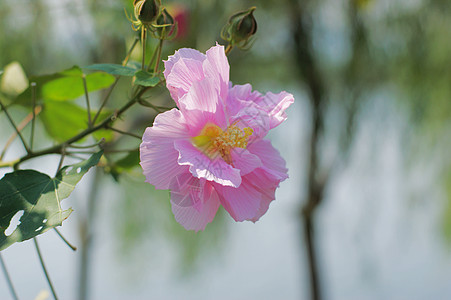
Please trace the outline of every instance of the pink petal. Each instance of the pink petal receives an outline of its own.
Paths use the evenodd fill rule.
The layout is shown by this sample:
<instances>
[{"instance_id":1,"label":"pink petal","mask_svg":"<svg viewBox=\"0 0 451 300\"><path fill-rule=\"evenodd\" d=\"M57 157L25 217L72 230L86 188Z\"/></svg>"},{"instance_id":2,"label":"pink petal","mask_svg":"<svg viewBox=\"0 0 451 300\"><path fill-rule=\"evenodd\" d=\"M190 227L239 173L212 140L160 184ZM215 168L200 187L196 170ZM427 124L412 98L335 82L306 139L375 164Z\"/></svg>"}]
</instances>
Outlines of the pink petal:
<instances>
[{"instance_id":1,"label":"pink petal","mask_svg":"<svg viewBox=\"0 0 451 300\"><path fill-rule=\"evenodd\" d=\"M240 171L240 175L243 176L251 172L255 169L263 166L262 162L258 156L251 153L248 150L240 148L236 148L232 150L231 155L233 163L234 168L239 169Z\"/></svg>"},{"instance_id":2,"label":"pink petal","mask_svg":"<svg viewBox=\"0 0 451 300\"><path fill-rule=\"evenodd\" d=\"M267 112L253 102L249 101L235 100L235 104L238 109L237 110L236 114L231 116L229 124L236 123L240 128L249 127L253 129L253 133L249 139L249 144L257 140L264 138L267 134L269 130L270 123L270 119Z\"/></svg>"},{"instance_id":3,"label":"pink petal","mask_svg":"<svg viewBox=\"0 0 451 300\"><path fill-rule=\"evenodd\" d=\"M206 57L205 55L193 49L184 48L177 51L174 55L169 57L168 61L165 61L165 69L164 73L168 89L170 92L172 97L178 106L178 99L188 92L193 82L200 80L204 78L202 63Z\"/></svg>"},{"instance_id":4,"label":"pink petal","mask_svg":"<svg viewBox=\"0 0 451 300\"><path fill-rule=\"evenodd\" d=\"M174 147L174 141L180 139L184 139L188 138L188 129L183 116L178 109L173 109L164 113L158 115L155 119L153 127L147 128L143 136L143 141L140 146L140 163L143 169L143 172L146 177L146 181L152 184L158 189L168 189L170 183L174 177L181 173L188 171L188 167L179 165L177 161L179 153Z\"/></svg>"},{"instance_id":5,"label":"pink petal","mask_svg":"<svg viewBox=\"0 0 451 300\"><path fill-rule=\"evenodd\" d=\"M199 178L203 178L209 181L213 181L221 185L225 186L238 187L241 183L240 171L234 168L222 160L222 158L211 159L194 146L193 146L191 142L187 140L178 140L173 144L179 153L178 162L180 165L189 166L189 169L193 176Z\"/></svg>"},{"instance_id":6,"label":"pink petal","mask_svg":"<svg viewBox=\"0 0 451 300\"><path fill-rule=\"evenodd\" d=\"M292 94L283 91L282 93L276 94L269 92L263 97L255 102L262 107L266 111L267 111L270 118L270 129L271 129L279 125L284 121L285 121L287 117L285 111L293 102L294 104L294 98Z\"/></svg>"},{"instance_id":7,"label":"pink petal","mask_svg":"<svg viewBox=\"0 0 451 300\"><path fill-rule=\"evenodd\" d=\"M255 222L267 211L270 202L275 199L275 191L280 181L271 177L262 169L257 169L252 172L242 177L242 184L237 188L214 185L219 195L221 203L224 207L235 220L238 221L250 220Z\"/></svg>"},{"instance_id":8,"label":"pink petal","mask_svg":"<svg viewBox=\"0 0 451 300\"><path fill-rule=\"evenodd\" d=\"M271 202L275 199L275 191L279 185L280 181L279 180L275 180L269 176L267 172L266 172L261 169L257 169L256 172L251 173L246 177L246 181L248 181L252 184L256 186L263 186L266 188L262 189L260 205L254 217L249 221L255 222L259 220L261 216L263 216L267 211Z\"/></svg>"},{"instance_id":9,"label":"pink petal","mask_svg":"<svg viewBox=\"0 0 451 300\"><path fill-rule=\"evenodd\" d=\"M190 59L202 62L202 61L206 59L206 56L202 53L197 50L188 48L182 48L176 51L175 51L174 55L169 56L167 61L164 61L165 67L164 75L166 79L168 75L171 71L174 65L181 59Z\"/></svg>"},{"instance_id":10,"label":"pink petal","mask_svg":"<svg viewBox=\"0 0 451 300\"><path fill-rule=\"evenodd\" d=\"M222 128L226 127L225 114L223 108L220 104L218 92L214 85L214 81L209 78L203 78L205 79L193 83L188 93L186 94L179 100L181 109L187 121L191 128L192 133L194 128L202 130L203 126L208 122L214 123Z\"/></svg>"},{"instance_id":11,"label":"pink petal","mask_svg":"<svg viewBox=\"0 0 451 300\"><path fill-rule=\"evenodd\" d=\"M271 144L270 140L261 140L251 144L246 148L249 152L258 156L264 164L263 169L274 177L281 181L282 181L288 178L288 170L285 165L286 165L285 160L281 157L279 153Z\"/></svg>"},{"instance_id":12,"label":"pink petal","mask_svg":"<svg viewBox=\"0 0 451 300\"><path fill-rule=\"evenodd\" d=\"M170 187L171 189L171 205L176 221L180 223L185 229L198 231L204 229L207 223L209 223L213 220L218 208L220 204L217 193L211 185L203 179L200 180L193 177L189 172L175 177Z\"/></svg>"},{"instance_id":13,"label":"pink petal","mask_svg":"<svg viewBox=\"0 0 451 300\"><path fill-rule=\"evenodd\" d=\"M218 45L210 48L206 53L207 59L203 62L203 66L205 77L211 78L215 81L215 85L218 87L221 98L225 101L227 98L228 89L229 81L229 71L230 69L228 61L224 51L224 46Z\"/></svg>"},{"instance_id":14,"label":"pink petal","mask_svg":"<svg viewBox=\"0 0 451 300\"><path fill-rule=\"evenodd\" d=\"M261 97L262 95L258 92L256 91L252 92L252 86L249 84L239 85L235 85L233 86L230 82L229 87L229 89L228 98L232 99L236 99L250 101L254 101Z\"/></svg>"}]
</instances>

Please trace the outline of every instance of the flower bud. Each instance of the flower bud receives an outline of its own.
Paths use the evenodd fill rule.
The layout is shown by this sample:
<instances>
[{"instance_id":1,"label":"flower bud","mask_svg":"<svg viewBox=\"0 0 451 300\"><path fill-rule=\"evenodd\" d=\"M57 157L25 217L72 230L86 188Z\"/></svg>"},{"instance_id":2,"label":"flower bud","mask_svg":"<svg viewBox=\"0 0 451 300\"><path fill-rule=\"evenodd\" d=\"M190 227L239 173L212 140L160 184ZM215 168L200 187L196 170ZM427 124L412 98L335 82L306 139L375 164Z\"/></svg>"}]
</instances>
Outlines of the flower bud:
<instances>
[{"instance_id":1,"label":"flower bud","mask_svg":"<svg viewBox=\"0 0 451 300\"><path fill-rule=\"evenodd\" d=\"M134 3L134 11L136 19L137 19L142 22L143 25L149 25L156 20L160 13L160 8L161 4L160 0L134 0L133 5Z\"/></svg>"},{"instance_id":2,"label":"flower bud","mask_svg":"<svg viewBox=\"0 0 451 300\"><path fill-rule=\"evenodd\" d=\"M161 13L158 17L156 21L156 34L158 38L162 39L166 39L171 38L175 36L177 32L177 25L174 19L169 12L165 9L163 9Z\"/></svg>"},{"instance_id":3,"label":"flower bud","mask_svg":"<svg viewBox=\"0 0 451 300\"><path fill-rule=\"evenodd\" d=\"M257 23L253 15L253 13L256 7L252 7L247 10L239 12L233 15L229 18L228 22L224 27L222 33L222 38L227 41L232 45L236 45L240 47L245 47L248 43L251 37L256 33L257 29Z\"/></svg>"}]
</instances>

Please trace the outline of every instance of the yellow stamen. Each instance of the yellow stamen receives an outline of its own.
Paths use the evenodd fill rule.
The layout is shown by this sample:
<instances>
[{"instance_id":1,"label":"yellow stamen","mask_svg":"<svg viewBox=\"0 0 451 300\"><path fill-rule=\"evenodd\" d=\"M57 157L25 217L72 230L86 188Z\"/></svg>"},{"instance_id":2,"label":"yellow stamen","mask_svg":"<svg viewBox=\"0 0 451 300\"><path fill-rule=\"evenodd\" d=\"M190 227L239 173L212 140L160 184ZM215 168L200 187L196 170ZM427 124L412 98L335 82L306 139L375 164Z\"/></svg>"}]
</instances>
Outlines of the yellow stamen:
<instances>
[{"instance_id":1,"label":"yellow stamen","mask_svg":"<svg viewBox=\"0 0 451 300\"><path fill-rule=\"evenodd\" d=\"M218 126L210 123L206 125L198 136L192 138L193 144L204 151L210 158L214 158L219 154L228 164L233 165L231 154L231 149L238 148L246 149L249 137L253 134L253 129L249 127L242 129L236 126L236 122L232 124L224 131Z\"/></svg>"}]
</instances>

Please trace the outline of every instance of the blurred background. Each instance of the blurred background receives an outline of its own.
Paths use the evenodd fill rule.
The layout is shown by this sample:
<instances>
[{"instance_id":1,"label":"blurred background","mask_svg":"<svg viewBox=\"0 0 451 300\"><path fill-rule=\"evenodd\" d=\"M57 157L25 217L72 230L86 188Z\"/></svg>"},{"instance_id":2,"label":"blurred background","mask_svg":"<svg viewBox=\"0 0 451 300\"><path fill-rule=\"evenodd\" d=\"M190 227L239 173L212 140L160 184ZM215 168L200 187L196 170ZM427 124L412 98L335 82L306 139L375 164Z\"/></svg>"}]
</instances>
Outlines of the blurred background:
<instances>
[{"instance_id":1,"label":"blurred background","mask_svg":"<svg viewBox=\"0 0 451 300\"><path fill-rule=\"evenodd\" d=\"M258 27L253 47L248 51L233 50L229 56L233 84L250 83L260 92L285 90L294 94L295 102L288 111L288 119L268 136L287 162L290 178L282 183L268 212L256 223L236 223L222 210L204 232L188 232L176 223L170 209L168 192L155 190L144 181L140 168L116 163L89 173L64 205L75 210L60 230L79 249L73 253L52 230L39 237L44 258L60 299L451 299L451 2L447 0L343 0L222 1L218 0L162 1L179 23L179 36L164 46L163 59L181 47L196 48L203 52L218 42L224 44L220 37L222 27L234 12L254 6ZM58 72L76 65L83 67L95 63L120 63L136 36L123 10L132 11L132 0L1 0L0 5L0 71L17 60L28 77ZM20 299L47 299L49 290L31 241L16 244L1 252ZM140 135L153 121L155 110L137 107L127 112L119 127ZM59 157L48 156L22 165L53 175ZM131 82L123 79L112 97L111 108L128 100ZM107 145L113 149L138 148L139 140L124 136ZM0 113L0 145L4 145L13 132L4 115ZM165 88L155 89L152 100L161 105L173 106ZM36 147L51 144L45 126L38 123ZM18 123L30 112L26 107L14 106L10 110ZM11 299L4 275L0 273L0 299ZM16 141L6 155L5 160L21 156L21 144ZM109 153L109 161L118 162L122 155ZM141 53L136 48L131 59L140 61ZM2 93L14 93L3 82ZM149 41L149 47L156 47L156 41ZM0 176L12 170L2 168Z\"/></svg>"}]
</instances>

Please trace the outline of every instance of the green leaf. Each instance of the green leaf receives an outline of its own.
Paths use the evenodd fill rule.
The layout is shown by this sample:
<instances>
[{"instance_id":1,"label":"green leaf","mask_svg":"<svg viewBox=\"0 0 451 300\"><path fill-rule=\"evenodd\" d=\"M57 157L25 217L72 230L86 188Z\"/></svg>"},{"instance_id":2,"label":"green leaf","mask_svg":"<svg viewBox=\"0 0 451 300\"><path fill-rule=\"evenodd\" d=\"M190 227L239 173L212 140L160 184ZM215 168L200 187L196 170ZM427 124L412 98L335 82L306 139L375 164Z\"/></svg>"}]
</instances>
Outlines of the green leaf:
<instances>
[{"instance_id":1,"label":"green leaf","mask_svg":"<svg viewBox=\"0 0 451 300\"><path fill-rule=\"evenodd\" d=\"M84 84L82 78L83 74L77 66L73 68L59 73L64 76L47 82L42 87L41 94L43 98L63 101L77 98L85 94ZM85 76L88 93L89 92L107 88L115 81L114 77L103 72L96 72Z\"/></svg>"},{"instance_id":2,"label":"green leaf","mask_svg":"<svg viewBox=\"0 0 451 300\"><path fill-rule=\"evenodd\" d=\"M88 120L88 115L85 109L71 102L52 101L48 100L46 102L40 117L48 134L58 142L63 142L78 134L87 128ZM95 133L95 137L98 138L104 137L107 141L113 139L113 135L112 131L100 130ZM103 110L99 117L99 122L110 115L110 112ZM91 112L91 116L94 117L95 112Z\"/></svg>"},{"instance_id":3,"label":"green leaf","mask_svg":"<svg viewBox=\"0 0 451 300\"><path fill-rule=\"evenodd\" d=\"M135 73L135 78L136 78L134 82L135 85L139 85L153 87L160 83L160 79L158 76L156 77L152 74L148 72L140 70Z\"/></svg>"},{"instance_id":4,"label":"green leaf","mask_svg":"<svg viewBox=\"0 0 451 300\"><path fill-rule=\"evenodd\" d=\"M138 149L128 153L126 156L116 162L115 165L123 169L129 169L134 167L138 165L140 161L140 154Z\"/></svg>"},{"instance_id":5,"label":"green leaf","mask_svg":"<svg viewBox=\"0 0 451 300\"><path fill-rule=\"evenodd\" d=\"M0 181L0 251L17 242L21 242L27 240L45 232L54 227L60 226L65 219L70 215L73 209L62 210L61 205L61 201L69 196L83 176L89 169L97 164L104 151L100 151L92 156L87 160L80 163L62 168L54 178L51 178L47 175L33 170L21 170L6 174ZM7 228L13 225L11 221L18 218L20 215L20 222L14 230Z\"/></svg>"},{"instance_id":6,"label":"green leaf","mask_svg":"<svg viewBox=\"0 0 451 300\"><path fill-rule=\"evenodd\" d=\"M57 100L61 101L74 99L84 95L84 87L82 78L83 74L82 70L77 65L71 68L57 73L30 77L28 81L36 83L36 100L45 99ZM114 76L101 72L96 72L91 74L86 75L86 79L88 92L91 92L109 87L115 80ZM17 104L27 106L31 106L32 102L32 94L31 87L28 87L25 91L20 94L15 100L13 104Z\"/></svg>"},{"instance_id":7,"label":"green leaf","mask_svg":"<svg viewBox=\"0 0 451 300\"><path fill-rule=\"evenodd\" d=\"M109 74L115 75L128 76L134 76L137 70L133 68L116 64L96 64L85 67L86 69L103 71Z\"/></svg>"}]
</instances>

